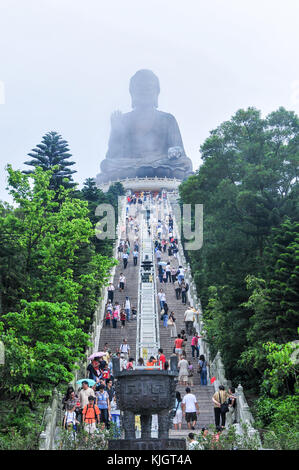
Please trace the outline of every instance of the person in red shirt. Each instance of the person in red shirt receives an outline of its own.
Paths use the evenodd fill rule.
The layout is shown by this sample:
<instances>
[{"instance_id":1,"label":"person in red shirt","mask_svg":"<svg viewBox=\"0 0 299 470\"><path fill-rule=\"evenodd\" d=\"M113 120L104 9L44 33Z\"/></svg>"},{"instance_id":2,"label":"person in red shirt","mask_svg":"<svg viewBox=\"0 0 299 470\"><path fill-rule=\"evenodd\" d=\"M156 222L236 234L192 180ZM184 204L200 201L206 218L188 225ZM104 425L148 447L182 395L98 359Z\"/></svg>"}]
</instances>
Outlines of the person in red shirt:
<instances>
[{"instance_id":1,"label":"person in red shirt","mask_svg":"<svg viewBox=\"0 0 299 470\"><path fill-rule=\"evenodd\" d=\"M126 315L125 309L121 309L120 316L121 324L121 328L125 327Z\"/></svg>"},{"instance_id":2,"label":"person in red shirt","mask_svg":"<svg viewBox=\"0 0 299 470\"><path fill-rule=\"evenodd\" d=\"M134 358L130 357L129 360L128 364L127 362L126 370L132 370L134 365L133 362L134 362Z\"/></svg>"},{"instance_id":3,"label":"person in red shirt","mask_svg":"<svg viewBox=\"0 0 299 470\"><path fill-rule=\"evenodd\" d=\"M180 334L178 334L178 335L175 341L174 340L175 350L175 355L176 353L179 357L182 353L182 347L184 340L182 339Z\"/></svg>"},{"instance_id":4,"label":"person in red shirt","mask_svg":"<svg viewBox=\"0 0 299 470\"><path fill-rule=\"evenodd\" d=\"M101 378L105 380L105 381L109 379L110 379L110 372L107 365L106 365L102 371L102 375Z\"/></svg>"},{"instance_id":5,"label":"person in red shirt","mask_svg":"<svg viewBox=\"0 0 299 470\"><path fill-rule=\"evenodd\" d=\"M163 355L163 350L161 347L158 351L159 355L159 366L162 362L162 369L165 370L165 366L166 358L164 354Z\"/></svg>"}]
</instances>

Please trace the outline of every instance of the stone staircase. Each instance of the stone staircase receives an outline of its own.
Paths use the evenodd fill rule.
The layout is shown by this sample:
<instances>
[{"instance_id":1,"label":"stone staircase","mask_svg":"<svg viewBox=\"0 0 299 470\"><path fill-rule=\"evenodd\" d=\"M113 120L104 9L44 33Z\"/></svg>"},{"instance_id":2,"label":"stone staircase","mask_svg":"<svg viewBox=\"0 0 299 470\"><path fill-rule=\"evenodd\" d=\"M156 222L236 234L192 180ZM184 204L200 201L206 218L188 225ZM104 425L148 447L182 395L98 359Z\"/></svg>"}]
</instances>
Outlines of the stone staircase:
<instances>
[{"instance_id":1,"label":"stone staircase","mask_svg":"<svg viewBox=\"0 0 299 470\"><path fill-rule=\"evenodd\" d=\"M133 265L133 242L135 233L129 229L128 235L131 246L131 250L126 269L124 269L122 260L119 260L119 263L116 267L113 283L115 288L113 304L118 301L121 307L125 304L126 296L129 296L131 307L137 307L138 297L138 285L139 267L140 259L138 259L137 267ZM130 318L129 322L126 321L126 326L122 328L120 322L117 322L117 327L115 330L112 326L112 321L110 328L105 326L105 321L101 332L99 344L99 351L102 351L105 343L108 343L108 348L114 353L120 346L125 337L130 347L130 354L137 362L138 358L135 358L136 352L136 329L137 321ZM120 293L118 286L120 272L124 274L126 278L126 283L124 291ZM135 215L134 208L132 207L129 215Z\"/></svg>"},{"instance_id":2,"label":"stone staircase","mask_svg":"<svg viewBox=\"0 0 299 470\"><path fill-rule=\"evenodd\" d=\"M200 414L199 414L195 433L204 426L208 426L214 423L214 415L212 399L214 392L214 387L210 385L204 386L200 386L200 376L197 372L197 367L198 359L192 357L192 352L191 343L192 337L189 336L185 348L187 360L192 362L193 368L193 386L190 386L192 392L197 398L199 405ZM165 283L160 283L158 277L157 282L157 292L162 287L166 295L166 299L169 309L169 314L172 310L176 319L177 334L183 329L185 330L184 316L187 306L182 303L181 299L177 300L173 284L169 282ZM160 320L160 346L163 350L167 360L173 352L174 344L174 338L170 338L170 331L169 327L165 328ZM182 431L170 430L170 437L178 437L185 436L190 432L184 419L182 420ZM172 255L169 259L167 252L161 256L164 262L170 261L172 267L178 267L178 260ZM185 386L177 384L176 390L180 392L182 397L185 395Z\"/></svg>"},{"instance_id":3,"label":"stone staircase","mask_svg":"<svg viewBox=\"0 0 299 470\"><path fill-rule=\"evenodd\" d=\"M190 388L192 393L196 395L200 411L195 432L198 432L204 426L208 426L214 423L212 396L214 392L214 387L210 385L205 386L201 386L199 374L197 374L197 358L192 358L191 349L191 337L188 337L188 341L185 348L188 360L192 362L194 370L193 384ZM129 257L127 268L123 270L123 265L122 260L120 260L115 272L113 283L115 288L114 295L114 304L117 300L122 307L126 296L130 296L131 306L137 306L139 266L140 260L139 258L137 267L133 265L132 252ZM109 328L104 325L101 332L99 344L99 351L103 349L105 343L108 343L108 348L114 353L122 342L123 338L127 339L131 349L131 355L137 362L136 353L136 319L126 323L126 328L121 328L118 321L117 329ZM162 286L166 294L166 300L170 311L174 311L178 333L185 328L184 319L184 313L187 307L181 301L176 299L174 288L172 283L160 283L157 277L157 293ZM170 329L163 327L163 322L160 320L160 346L163 350L168 362L173 351L174 343L174 338L170 338ZM186 437L190 431L187 427L185 420L183 418L181 431L170 429L169 437ZM119 292L118 285L119 276L122 271L125 274L127 283L124 292ZM170 261L172 266L178 267L177 259L173 256L169 258L167 252L161 256L164 261ZM181 394L182 398L185 394L185 387L178 384L177 389ZM129 231L129 238L132 246L134 233ZM134 215L131 211L133 208L131 206L129 214ZM159 311L161 310L158 301Z\"/></svg>"}]
</instances>

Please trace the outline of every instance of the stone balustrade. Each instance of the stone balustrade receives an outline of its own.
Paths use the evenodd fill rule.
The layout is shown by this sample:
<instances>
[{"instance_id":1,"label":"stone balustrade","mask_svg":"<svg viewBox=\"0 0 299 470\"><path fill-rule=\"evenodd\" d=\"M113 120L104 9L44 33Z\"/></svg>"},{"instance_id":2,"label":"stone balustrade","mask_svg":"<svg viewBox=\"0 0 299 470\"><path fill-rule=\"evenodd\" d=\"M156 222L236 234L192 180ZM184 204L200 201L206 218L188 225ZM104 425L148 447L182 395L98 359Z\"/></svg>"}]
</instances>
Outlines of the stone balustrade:
<instances>
[{"instance_id":1,"label":"stone balustrade","mask_svg":"<svg viewBox=\"0 0 299 470\"><path fill-rule=\"evenodd\" d=\"M59 401L60 397L56 389L53 390L52 401L51 406L48 406L45 411L44 417L45 429L41 433L39 437L39 450L54 450L55 446L55 437L58 417L62 417L58 411L59 405Z\"/></svg>"}]
</instances>

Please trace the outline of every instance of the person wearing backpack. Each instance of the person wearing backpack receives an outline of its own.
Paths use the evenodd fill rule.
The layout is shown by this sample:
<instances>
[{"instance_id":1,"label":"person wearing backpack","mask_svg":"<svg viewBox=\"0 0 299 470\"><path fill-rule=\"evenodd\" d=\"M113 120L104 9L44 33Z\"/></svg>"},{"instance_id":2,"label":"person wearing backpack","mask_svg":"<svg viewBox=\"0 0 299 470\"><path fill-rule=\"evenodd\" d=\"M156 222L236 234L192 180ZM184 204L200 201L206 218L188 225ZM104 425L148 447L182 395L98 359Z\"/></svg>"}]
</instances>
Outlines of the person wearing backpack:
<instances>
[{"instance_id":1,"label":"person wearing backpack","mask_svg":"<svg viewBox=\"0 0 299 470\"><path fill-rule=\"evenodd\" d=\"M88 399L88 404L84 406L82 414L83 418L84 430L90 434L92 434L96 432L96 426L99 422L99 418L101 413L99 407L94 403L95 399L93 396L89 396Z\"/></svg>"},{"instance_id":2,"label":"person wearing backpack","mask_svg":"<svg viewBox=\"0 0 299 470\"><path fill-rule=\"evenodd\" d=\"M214 408L215 424L216 428L219 427L220 423L220 416L221 418L221 428L225 428L226 414L229 410L227 402L229 395L224 386L220 384L219 389L219 391L214 394L212 398L212 400L214 404Z\"/></svg>"},{"instance_id":3,"label":"person wearing backpack","mask_svg":"<svg viewBox=\"0 0 299 470\"><path fill-rule=\"evenodd\" d=\"M198 363L198 373L200 373L200 375L201 385L207 386L207 368L208 364L206 360L204 355L200 355Z\"/></svg>"},{"instance_id":4,"label":"person wearing backpack","mask_svg":"<svg viewBox=\"0 0 299 470\"><path fill-rule=\"evenodd\" d=\"M63 427L69 431L73 431L73 437L75 437L75 433L77 430L77 425L81 423L77 420L76 411L76 405L72 407L67 405L66 409L63 422Z\"/></svg>"},{"instance_id":5,"label":"person wearing backpack","mask_svg":"<svg viewBox=\"0 0 299 470\"><path fill-rule=\"evenodd\" d=\"M122 344L120 346L119 350L121 354L123 354L126 360L129 358L130 351L130 347L125 338L124 337Z\"/></svg>"}]
</instances>

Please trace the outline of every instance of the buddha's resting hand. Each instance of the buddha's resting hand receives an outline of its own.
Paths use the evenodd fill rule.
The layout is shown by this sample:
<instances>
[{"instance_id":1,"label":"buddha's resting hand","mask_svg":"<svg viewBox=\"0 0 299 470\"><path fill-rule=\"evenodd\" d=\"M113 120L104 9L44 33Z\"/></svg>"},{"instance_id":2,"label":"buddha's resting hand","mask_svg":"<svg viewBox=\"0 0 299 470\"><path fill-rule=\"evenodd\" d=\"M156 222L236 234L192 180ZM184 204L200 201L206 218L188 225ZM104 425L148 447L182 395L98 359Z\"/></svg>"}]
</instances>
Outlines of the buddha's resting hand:
<instances>
[{"instance_id":1,"label":"buddha's resting hand","mask_svg":"<svg viewBox=\"0 0 299 470\"><path fill-rule=\"evenodd\" d=\"M179 146L174 146L176 147L170 147L168 150L168 159L172 160L176 160L180 158L181 157L183 153L183 149Z\"/></svg>"}]
</instances>

